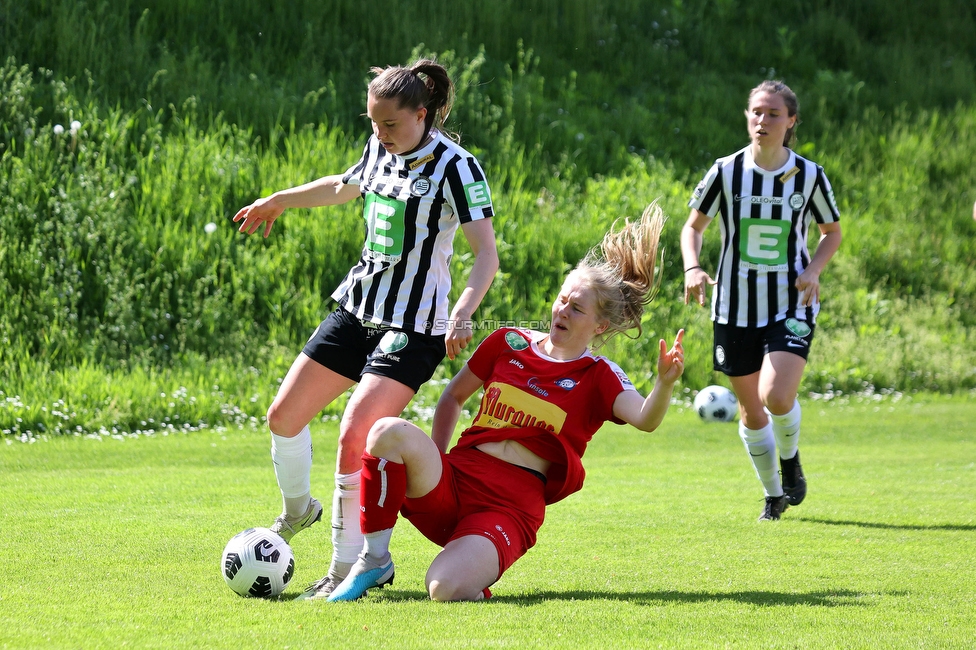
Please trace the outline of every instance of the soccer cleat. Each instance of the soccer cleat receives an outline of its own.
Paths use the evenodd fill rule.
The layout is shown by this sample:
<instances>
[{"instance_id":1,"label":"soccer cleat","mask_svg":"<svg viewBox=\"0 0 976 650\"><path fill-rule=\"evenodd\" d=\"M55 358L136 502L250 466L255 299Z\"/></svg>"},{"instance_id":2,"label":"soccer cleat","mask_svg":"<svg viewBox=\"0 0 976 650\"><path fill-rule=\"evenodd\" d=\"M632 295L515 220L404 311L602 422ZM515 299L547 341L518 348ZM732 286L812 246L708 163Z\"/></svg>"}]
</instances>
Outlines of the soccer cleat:
<instances>
[{"instance_id":1,"label":"soccer cleat","mask_svg":"<svg viewBox=\"0 0 976 650\"><path fill-rule=\"evenodd\" d=\"M782 482L785 495L788 505L793 506L797 506L804 500L807 489L807 483L800 462L798 451L794 458L786 460L780 459Z\"/></svg>"},{"instance_id":2,"label":"soccer cleat","mask_svg":"<svg viewBox=\"0 0 976 650\"><path fill-rule=\"evenodd\" d=\"M302 516L295 519L288 518L284 513L275 519L274 523L270 527L271 530L281 536L285 541L289 543L294 535L303 530L313 525L321 519L323 508L319 501L310 497L310 502L306 511Z\"/></svg>"},{"instance_id":3,"label":"soccer cleat","mask_svg":"<svg viewBox=\"0 0 976 650\"><path fill-rule=\"evenodd\" d=\"M324 599L329 597L333 592L340 582L335 579L330 575L326 575L325 577L310 585L306 589L296 600L319 599Z\"/></svg>"},{"instance_id":4,"label":"soccer cleat","mask_svg":"<svg viewBox=\"0 0 976 650\"><path fill-rule=\"evenodd\" d=\"M758 521L764 521L779 520L783 511L788 508L788 504L785 495L784 496L772 497L766 496L764 509Z\"/></svg>"},{"instance_id":5,"label":"soccer cleat","mask_svg":"<svg viewBox=\"0 0 976 650\"><path fill-rule=\"evenodd\" d=\"M361 554L359 558L353 566L349 574L335 589L328 598L328 602L345 601L350 601L358 599L364 595L369 588L382 587L393 582L395 572L393 560L389 558L385 564L375 562Z\"/></svg>"}]
</instances>

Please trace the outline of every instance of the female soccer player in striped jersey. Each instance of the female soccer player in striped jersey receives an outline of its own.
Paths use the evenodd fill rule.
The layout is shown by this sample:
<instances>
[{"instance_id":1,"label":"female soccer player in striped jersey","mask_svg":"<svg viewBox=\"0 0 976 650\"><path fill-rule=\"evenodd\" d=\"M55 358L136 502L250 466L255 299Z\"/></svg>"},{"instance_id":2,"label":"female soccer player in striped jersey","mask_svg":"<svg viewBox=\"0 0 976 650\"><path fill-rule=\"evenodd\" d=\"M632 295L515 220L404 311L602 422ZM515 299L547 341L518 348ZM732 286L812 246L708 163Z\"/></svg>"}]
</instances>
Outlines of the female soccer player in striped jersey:
<instances>
[{"instance_id":1,"label":"female soccer player in striped jersey","mask_svg":"<svg viewBox=\"0 0 976 650\"><path fill-rule=\"evenodd\" d=\"M643 307L653 298L659 234L664 220L660 209L653 203L639 220L609 234L567 277L552 307L548 332L503 327L488 336L446 388L436 408L430 437L416 425L398 418L384 418L371 429L363 459L362 524L365 535L363 552L347 578L328 595L312 589L302 596L340 601L357 599L367 590L393 581L394 568L389 545L400 512L429 539L443 548L426 572L429 597L437 601L479 600L489 595L488 588L535 543L547 506L581 489L585 477L581 460L589 441L605 421L625 422L643 431L655 431L667 413L675 383L683 372L682 329L669 350L661 339L653 390L645 399L616 364L591 350L617 332L640 329ZM446 454L465 402L482 388L481 408L454 447Z\"/></svg>"},{"instance_id":2,"label":"female soccer player in striped jersey","mask_svg":"<svg viewBox=\"0 0 976 650\"><path fill-rule=\"evenodd\" d=\"M685 274L685 302L692 300L704 307L706 285L712 285L712 315L714 334L714 369L727 375L740 403L739 432L765 491L766 501L760 520L776 520L789 505L800 505L807 491L798 451L801 411L797 395L815 329L815 319L820 307L820 274L841 244L839 214L830 185L821 167L790 150L799 116L797 96L781 81L764 81L750 92L746 116L751 143L742 150L717 160L696 188L690 202L691 214L680 235ZM704 230L717 215L722 241L716 280L701 265L700 255ZM808 226L813 219L821 234L812 258L807 247ZM777 472L777 446L782 476Z\"/></svg>"},{"instance_id":3,"label":"female soccer player in striped jersey","mask_svg":"<svg viewBox=\"0 0 976 650\"><path fill-rule=\"evenodd\" d=\"M339 307L316 329L284 379L266 417L272 434L272 454L284 510L270 527L287 539L320 519L323 507L311 494L312 442L308 424L321 410L358 383L346 406L340 425L332 516L334 554L330 570L319 586L326 591L343 579L363 546L358 523L361 458L369 428L381 417L399 415L422 384L428 381L445 355L453 360L472 339L472 319L498 268L490 190L479 162L444 132L443 125L453 103L454 86L445 68L432 60L420 60L408 67L373 68L374 77L368 86L367 111L373 130L359 162L340 175L327 176L256 201L235 214L241 231L250 234L262 227L267 238L276 219L288 208L336 205L362 197L366 236L360 259L332 295ZM460 227L475 257L465 287L450 312L448 303L451 286L450 266L455 232Z\"/></svg>"}]
</instances>

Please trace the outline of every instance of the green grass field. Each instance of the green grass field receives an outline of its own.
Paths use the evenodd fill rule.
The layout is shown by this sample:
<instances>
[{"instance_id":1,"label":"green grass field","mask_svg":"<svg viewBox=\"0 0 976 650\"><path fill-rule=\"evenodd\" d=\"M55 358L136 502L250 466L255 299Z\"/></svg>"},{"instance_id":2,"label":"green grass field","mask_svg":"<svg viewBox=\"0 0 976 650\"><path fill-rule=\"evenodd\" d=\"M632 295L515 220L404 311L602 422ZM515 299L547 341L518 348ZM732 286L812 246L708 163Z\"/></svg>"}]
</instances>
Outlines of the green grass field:
<instances>
[{"instance_id":1,"label":"green grass field","mask_svg":"<svg viewBox=\"0 0 976 650\"><path fill-rule=\"evenodd\" d=\"M0 587L0 648L495 648L969 648L976 632L976 434L976 401L915 396L898 401L804 402L803 459L811 490L805 503L777 522L757 523L763 498L733 425L704 425L688 410L676 406L658 433L644 434L620 426L599 432L586 455L588 477L584 491L550 509L537 546L496 584L488 603L439 604L426 600L422 576L436 549L404 522L393 537L397 582L357 603L294 602L302 587L326 571L331 550L327 523L295 538L296 577L280 601L241 599L225 586L218 569L222 547L233 534L251 525L269 525L280 507L265 431L249 429L111 438L54 437L25 444L7 437L0 444L0 545L7 550ZM314 431L318 463L313 471L313 492L328 499L335 431L321 423Z\"/></svg>"}]
</instances>

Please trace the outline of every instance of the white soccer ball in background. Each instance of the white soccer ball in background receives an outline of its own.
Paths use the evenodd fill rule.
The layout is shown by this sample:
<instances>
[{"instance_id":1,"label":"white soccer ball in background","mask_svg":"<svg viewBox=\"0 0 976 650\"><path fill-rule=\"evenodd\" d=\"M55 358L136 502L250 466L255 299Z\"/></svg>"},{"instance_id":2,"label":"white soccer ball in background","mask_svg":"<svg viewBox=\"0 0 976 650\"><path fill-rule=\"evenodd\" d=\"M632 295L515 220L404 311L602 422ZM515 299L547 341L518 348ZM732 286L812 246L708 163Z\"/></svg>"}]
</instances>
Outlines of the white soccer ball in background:
<instances>
[{"instance_id":1,"label":"white soccer ball in background","mask_svg":"<svg viewBox=\"0 0 976 650\"><path fill-rule=\"evenodd\" d=\"M234 536L228 543L223 552L221 563L221 571L228 586L241 596L267 598L276 596L285 590L292 577L295 565L294 556L290 547L281 536L267 528L250 528Z\"/></svg>"},{"instance_id":2,"label":"white soccer ball in background","mask_svg":"<svg viewBox=\"0 0 976 650\"><path fill-rule=\"evenodd\" d=\"M738 412L738 404L735 395L727 388L716 385L710 385L699 391L694 400L694 409L702 420L706 422L731 422Z\"/></svg>"}]
</instances>

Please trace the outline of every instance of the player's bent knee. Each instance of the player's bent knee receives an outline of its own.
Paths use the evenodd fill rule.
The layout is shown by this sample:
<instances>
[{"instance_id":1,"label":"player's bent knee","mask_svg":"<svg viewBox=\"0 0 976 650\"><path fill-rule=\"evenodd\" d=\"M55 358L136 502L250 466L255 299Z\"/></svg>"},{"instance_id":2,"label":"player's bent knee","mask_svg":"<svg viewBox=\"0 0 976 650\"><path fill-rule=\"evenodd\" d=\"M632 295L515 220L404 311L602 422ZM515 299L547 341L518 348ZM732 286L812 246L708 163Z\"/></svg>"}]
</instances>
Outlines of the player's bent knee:
<instances>
[{"instance_id":1,"label":"player's bent knee","mask_svg":"<svg viewBox=\"0 0 976 650\"><path fill-rule=\"evenodd\" d=\"M284 437L293 437L299 434L305 426L305 422L300 424L293 422L284 409L279 408L277 404L273 403L269 408L266 415L269 430L276 435Z\"/></svg>"},{"instance_id":2,"label":"player's bent knee","mask_svg":"<svg viewBox=\"0 0 976 650\"><path fill-rule=\"evenodd\" d=\"M410 426L408 422L398 417L383 417L376 421L372 426L367 437L366 449L371 452L379 447L395 445L399 443L407 429Z\"/></svg>"},{"instance_id":3,"label":"player's bent knee","mask_svg":"<svg viewBox=\"0 0 976 650\"><path fill-rule=\"evenodd\" d=\"M796 399L795 394L783 395L770 394L765 401L766 408L771 414L778 415L782 415L788 413L793 409Z\"/></svg>"},{"instance_id":4,"label":"player's bent knee","mask_svg":"<svg viewBox=\"0 0 976 650\"><path fill-rule=\"evenodd\" d=\"M431 600L439 602L464 601L471 601L475 600L482 594L481 590L474 589L469 586L460 584L449 580L439 580L435 579L430 581L428 585L428 592Z\"/></svg>"},{"instance_id":5,"label":"player's bent knee","mask_svg":"<svg viewBox=\"0 0 976 650\"><path fill-rule=\"evenodd\" d=\"M392 432L394 432L406 422L404 419L397 417L381 417L372 425L370 434L378 436L383 435L388 435Z\"/></svg>"}]
</instances>

